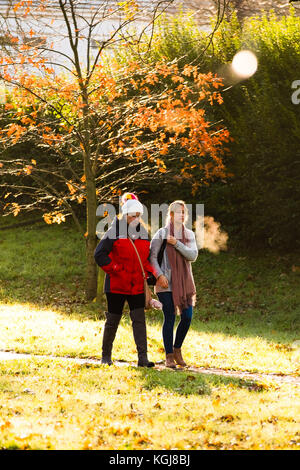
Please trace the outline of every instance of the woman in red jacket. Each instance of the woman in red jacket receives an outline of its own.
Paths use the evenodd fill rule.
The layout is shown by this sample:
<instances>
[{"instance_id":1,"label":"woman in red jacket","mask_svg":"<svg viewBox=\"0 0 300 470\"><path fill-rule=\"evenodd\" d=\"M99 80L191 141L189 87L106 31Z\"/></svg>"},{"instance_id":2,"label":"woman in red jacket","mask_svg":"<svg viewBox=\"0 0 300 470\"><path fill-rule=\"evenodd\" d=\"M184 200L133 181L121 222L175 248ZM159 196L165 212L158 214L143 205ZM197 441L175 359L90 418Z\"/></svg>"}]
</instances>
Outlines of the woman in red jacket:
<instances>
[{"instance_id":1,"label":"woman in red jacket","mask_svg":"<svg viewBox=\"0 0 300 470\"><path fill-rule=\"evenodd\" d=\"M145 273L152 273L155 277L155 273L148 259L150 252L150 243L148 232L140 222L140 217L143 212L143 207L135 195L129 193L122 207L122 217L116 217L112 224L99 243L94 254L95 262L106 272L104 289L107 299L107 308L102 347L102 363L112 365L111 355L113 343L122 314L125 301L127 301L129 306L134 338L138 354L138 366L145 367L153 367L154 363L149 361L147 355L147 342L144 306L145 302L143 273L136 252L128 237L130 237L138 252L144 268Z\"/></svg>"}]
</instances>

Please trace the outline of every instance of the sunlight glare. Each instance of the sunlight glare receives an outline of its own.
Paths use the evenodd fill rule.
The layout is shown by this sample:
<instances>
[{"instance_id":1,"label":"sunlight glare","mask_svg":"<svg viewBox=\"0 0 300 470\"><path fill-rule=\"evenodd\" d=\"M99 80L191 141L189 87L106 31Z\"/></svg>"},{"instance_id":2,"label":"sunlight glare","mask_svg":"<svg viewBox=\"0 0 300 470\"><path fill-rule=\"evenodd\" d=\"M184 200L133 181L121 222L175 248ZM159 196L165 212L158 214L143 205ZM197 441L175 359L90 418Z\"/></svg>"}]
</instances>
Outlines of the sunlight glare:
<instances>
[{"instance_id":1,"label":"sunlight glare","mask_svg":"<svg viewBox=\"0 0 300 470\"><path fill-rule=\"evenodd\" d=\"M254 53L248 50L242 50L235 55L232 61L231 65L234 72L242 78L248 78L252 76L256 72L258 64L257 58Z\"/></svg>"}]
</instances>

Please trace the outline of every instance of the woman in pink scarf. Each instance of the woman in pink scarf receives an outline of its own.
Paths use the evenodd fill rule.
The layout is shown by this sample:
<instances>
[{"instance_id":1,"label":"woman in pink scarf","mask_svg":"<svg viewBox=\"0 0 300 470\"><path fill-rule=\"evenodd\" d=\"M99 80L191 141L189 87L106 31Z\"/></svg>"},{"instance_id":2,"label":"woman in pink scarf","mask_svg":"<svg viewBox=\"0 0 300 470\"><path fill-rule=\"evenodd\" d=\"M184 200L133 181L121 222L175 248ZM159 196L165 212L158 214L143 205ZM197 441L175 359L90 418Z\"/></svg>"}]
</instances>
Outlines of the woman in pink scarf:
<instances>
[{"instance_id":1,"label":"woman in pink scarf","mask_svg":"<svg viewBox=\"0 0 300 470\"><path fill-rule=\"evenodd\" d=\"M164 320L162 332L164 345L166 356L166 367L176 368L176 364L184 367L186 364L182 356L181 347L188 331L190 326L194 307L196 300L196 290L192 272L191 263L197 259L198 254L198 250L194 233L188 229L184 225L188 215L186 206L184 201L178 200L170 204L165 227L158 230L151 241L150 254L150 262L157 274L157 282L155 288L155 292L163 306ZM176 332L175 341L173 345L173 332L176 314L181 316Z\"/></svg>"}]
</instances>

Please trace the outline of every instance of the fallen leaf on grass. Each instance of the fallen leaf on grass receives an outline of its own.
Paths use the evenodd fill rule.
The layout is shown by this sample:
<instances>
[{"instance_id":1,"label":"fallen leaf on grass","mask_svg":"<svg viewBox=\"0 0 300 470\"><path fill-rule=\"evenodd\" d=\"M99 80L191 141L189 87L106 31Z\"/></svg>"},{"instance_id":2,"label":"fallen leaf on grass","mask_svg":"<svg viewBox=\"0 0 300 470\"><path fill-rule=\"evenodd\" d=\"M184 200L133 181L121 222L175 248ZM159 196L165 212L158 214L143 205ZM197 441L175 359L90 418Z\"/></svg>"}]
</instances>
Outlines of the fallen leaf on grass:
<instances>
[{"instance_id":1,"label":"fallen leaf on grass","mask_svg":"<svg viewBox=\"0 0 300 470\"><path fill-rule=\"evenodd\" d=\"M204 424L198 424L200 425L196 425L191 428L190 427L190 431L195 431L193 432L200 431L204 431L206 428Z\"/></svg>"},{"instance_id":2,"label":"fallen leaf on grass","mask_svg":"<svg viewBox=\"0 0 300 470\"><path fill-rule=\"evenodd\" d=\"M218 398L214 400L213 399L212 404L213 406L218 407L220 404L220 400L221 402L220 398Z\"/></svg>"},{"instance_id":3,"label":"fallen leaf on grass","mask_svg":"<svg viewBox=\"0 0 300 470\"><path fill-rule=\"evenodd\" d=\"M23 390L23 393L35 395L35 392L27 388Z\"/></svg>"},{"instance_id":4,"label":"fallen leaf on grass","mask_svg":"<svg viewBox=\"0 0 300 470\"><path fill-rule=\"evenodd\" d=\"M151 440L147 439L149 438L143 437L141 437L135 441L136 446L137 445L150 444L152 443Z\"/></svg>"},{"instance_id":5,"label":"fallen leaf on grass","mask_svg":"<svg viewBox=\"0 0 300 470\"><path fill-rule=\"evenodd\" d=\"M269 388L269 386L265 384L251 383L246 388L250 391L255 391L259 392L270 389Z\"/></svg>"},{"instance_id":6,"label":"fallen leaf on grass","mask_svg":"<svg viewBox=\"0 0 300 470\"><path fill-rule=\"evenodd\" d=\"M122 426L111 426L109 429L109 430L113 435L118 436L128 436L130 431L130 427L129 426L125 426L127 427L120 425Z\"/></svg>"},{"instance_id":7,"label":"fallen leaf on grass","mask_svg":"<svg viewBox=\"0 0 300 470\"><path fill-rule=\"evenodd\" d=\"M235 418L231 415L229 414L227 415L221 416L220 419L222 422L230 422L234 421Z\"/></svg>"},{"instance_id":8,"label":"fallen leaf on grass","mask_svg":"<svg viewBox=\"0 0 300 470\"><path fill-rule=\"evenodd\" d=\"M275 416L273 415L267 419L267 422L271 424L276 424L278 420L279 419Z\"/></svg>"},{"instance_id":9,"label":"fallen leaf on grass","mask_svg":"<svg viewBox=\"0 0 300 470\"><path fill-rule=\"evenodd\" d=\"M8 428L12 426L11 422L7 420L8 421L3 422L5 423L0 424L0 430L3 431Z\"/></svg>"},{"instance_id":10,"label":"fallen leaf on grass","mask_svg":"<svg viewBox=\"0 0 300 470\"><path fill-rule=\"evenodd\" d=\"M192 375L188 375L186 378L187 381L193 381L197 378L196 377Z\"/></svg>"}]
</instances>

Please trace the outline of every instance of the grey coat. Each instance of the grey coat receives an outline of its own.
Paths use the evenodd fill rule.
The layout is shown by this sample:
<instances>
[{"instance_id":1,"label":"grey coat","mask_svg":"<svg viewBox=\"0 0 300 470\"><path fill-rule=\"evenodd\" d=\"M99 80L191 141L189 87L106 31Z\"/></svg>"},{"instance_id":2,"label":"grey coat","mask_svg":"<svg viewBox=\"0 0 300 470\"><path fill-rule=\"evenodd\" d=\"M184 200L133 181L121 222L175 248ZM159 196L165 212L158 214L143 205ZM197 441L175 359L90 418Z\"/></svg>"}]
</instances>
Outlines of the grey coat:
<instances>
[{"instance_id":1,"label":"grey coat","mask_svg":"<svg viewBox=\"0 0 300 470\"><path fill-rule=\"evenodd\" d=\"M150 263L154 268L158 276L162 274L168 279L168 288L163 288L159 286L154 286L154 292L167 292L172 291L172 285L171 268L169 262L166 248L164 251L161 266L159 266L157 258L160 249L164 239L166 236L167 228L163 227L158 230L155 234L151 242L150 247ZM178 240L174 246L176 250L189 261L189 265L192 276L192 271L191 262L196 261L198 254L198 250L194 232L186 228L185 229L189 239L187 246Z\"/></svg>"}]
</instances>

